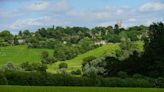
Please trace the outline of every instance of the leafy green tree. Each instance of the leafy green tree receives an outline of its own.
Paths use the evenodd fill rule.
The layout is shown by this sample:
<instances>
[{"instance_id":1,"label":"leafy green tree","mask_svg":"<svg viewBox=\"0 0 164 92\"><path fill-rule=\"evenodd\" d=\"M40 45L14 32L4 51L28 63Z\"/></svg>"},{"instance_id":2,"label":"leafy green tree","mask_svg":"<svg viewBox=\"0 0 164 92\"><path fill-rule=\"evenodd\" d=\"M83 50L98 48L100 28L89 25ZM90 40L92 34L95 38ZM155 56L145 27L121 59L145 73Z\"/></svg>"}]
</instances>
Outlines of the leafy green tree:
<instances>
[{"instance_id":1,"label":"leafy green tree","mask_svg":"<svg viewBox=\"0 0 164 92\"><path fill-rule=\"evenodd\" d=\"M18 70L18 67L12 63L6 63L8 64L4 65L3 69L6 71L14 71Z\"/></svg>"},{"instance_id":2,"label":"leafy green tree","mask_svg":"<svg viewBox=\"0 0 164 92\"><path fill-rule=\"evenodd\" d=\"M41 60L42 64L51 64L57 62L57 59L54 57L49 57L49 53L47 51L43 51L41 54Z\"/></svg>"},{"instance_id":3,"label":"leafy green tree","mask_svg":"<svg viewBox=\"0 0 164 92\"><path fill-rule=\"evenodd\" d=\"M7 44L12 44L13 40L13 35L9 32L11 31L5 30L1 32L0 33L0 39L4 42L9 43ZM2 44L3 44L3 43L2 42ZM5 47L5 44L4 45Z\"/></svg>"},{"instance_id":4,"label":"leafy green tree","mask_svg":"<svg viewBox=\"0 0 164 92\"><path fill-rule=\"evenodd\" d=\"M121 60L122 60L129 57L129 56L133 54L134 51L138 51L139 53L139 51L135 43L133 42L128 38L122 38L121 41L120 45L119 45L121 49L116 51L116 56Z\"/></svg>"},{"instance_id":5,"label":"leafy green tree","mask_svg":"<svg viewBox=\"0 0 164 92\"><path fill-rule=\"evenodd\" d=\"M55 49L54 52L54 57L58 60L64 61L67 60L71 59L78 55L78 52L76 48L71 47L64 45L60 47L57 48L59 49Z\"/></svg>"},{"instance_id":6,"label":"leafy green tree","mask_svg":"<svg viewBox=\"0 0 164 92\"><path fill-rule=\"evenodd\" d=\"M23 70L26 71L34 71L34 67L30 64L28 63L30 62L25 62L20 65Z\"/></svg>"},{"instance_id":7,"label":"leafy green tree","mask_svg":"<svg viewBox=\"0 0 164 92\"><path fill-rule=\"evenodd\" d=\"M164 56L163 50L164 52L164 27L163 23L155 23L151 25L150 24L149 31L149 37L145 42L145 51L141 57L135 50L127 59L123 60L119 66L116 66L120 68L121 69L116 68L116 69L127 72L128 74L132 75L136 73L141 74L146 76L155 77L163 77L164 75Z\"/></svg>"},{"instance_id":8,"label":"leafy green tree","mask_svg":"<svg viewBox=\"0 0 164 92\"><path fill-rule=\"evenodd\" d=\"M17 40L17 36L14 36L14 45L19 45L18 38Z\"/></svg>"},{"instance_id":9,"label":"leafy green tree","mask_svg":"<svg viewBox=\"0 0 164 92\"><path fill-rule=\"evenodd\" d=\"M94 56L89 56L85 58L84 57L82 64L82 66L84 66L91 61L97 58Z\"/></svg>"},{"instance_id":10,"label":"leafy green tree","mask_svg":"<svg viewBox=\"0 0 164 92\"><path fill-rule=\"evenodd\" d=\"M83 76L90 77L91 78L95 78L100 75L104 75L105 71L105 69L104 68L106 64L103 57L101 58L95 59L86 63L86 64L82 66Z\"/></svg>"},{"instance_id":11,"label":"leafy green tree","mask_svg":"<svg viewBox=\"0 0 164 92\"><path fill-rule=\"evenodd\" d=\"M157 77L162 76L164 77L164 51L163 53L164 49L164 24L160 22L161 23L152 23L154 24L150 25L149 30L149 38L146 42L145 40L145 50L144 54L142 58L143 59L145 63L143 64L147 67L144 68L143 66L143 69L146 70L141 73L144 74L145 74L149 76Z\"/></svg>"}]
</instances>

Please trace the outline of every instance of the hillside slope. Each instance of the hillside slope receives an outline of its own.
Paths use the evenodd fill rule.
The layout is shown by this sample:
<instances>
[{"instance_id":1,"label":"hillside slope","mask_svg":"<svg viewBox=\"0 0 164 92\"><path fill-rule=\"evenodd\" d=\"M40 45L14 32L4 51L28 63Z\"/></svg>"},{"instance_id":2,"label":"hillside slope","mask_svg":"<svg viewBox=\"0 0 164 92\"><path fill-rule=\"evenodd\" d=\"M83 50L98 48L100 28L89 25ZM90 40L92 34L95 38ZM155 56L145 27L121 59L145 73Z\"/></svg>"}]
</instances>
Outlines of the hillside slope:
<instances>
[{"instance_id":1,"label":"hillside slope","mask_svg":"<svg viewBox=\"0 0 164 92\"><path fill-rule=\"evenodd\" d=\"M47 49L33 49L26 47L28 46L21 45L23 46L14 46L0 47L0 66L5 65L3 64L10 63L19 64L24 62L28 62L27 61L31 63L32 62L40 62L40 58L41 52L46 51L48 51L52 56L53 50Z\"/></svg>"},{"instance_id":2,"label":"hillside slope","mask_svg":"<svg viewBox=\"0 0 164 92\"><path fill-rule=\"evenodd\" d=\"M59 64L63 62L67 63L68 64L68 68L67 71L70 72L73 70L81 69L81 65L84 58L90 56L100 57L105 54L114 54L116 50L120 49L118 42L117 44L115 44L109 43L109 44L101 46L101 47L91 50L83 54L79 55L76 57L70 60L63 61L59 61L54 64L48 66L48 70L47 71L52 73L56 73L58 70ZM145 50L143 49L144 43L143 41L137 41L135 42L134 42L139 50L141 51Z\"/></svg>"},{"instance_id":3,"label":"hillside slope","mask_svg":"<svg viewBox=\"0 0 164 92\"><path fill-rule=\"evenodd\" d=\"M120 49L119 44L106 44L108 45L104 45L100 47L89 51L83 54L79 55L76 57L70 60L62 61L58 61L57 63L50 65L49 66L48 72L56 72L58 69L58 65L62 62L64 62L68 64L68 69L67 69L69 72L73 70L76 70L81 68L81 65L83 58L90 56L100 57L101 56L107 53L115 53L115 50Z\"/></svg>"},{"instance_id":4,"label":"hillside slope","mask_svg":"<svg viewBox=\"0 0 164 92\"><path fill-rule=\"evenodd\" d=\"M21 46L15 46L1 47L0 50L0 66L2 66L7 63L22 64L20 63L27 62L27 61L31 63L36 62L40 62L40 58L41 52L46 51L48 51L51 57L53 53L53 50L51 49L46 49L26 48L28 47L23 45ZM68 64L68 68L67 71L69 71L69 72L73 70L81 69L81 65L82 61L85 57L91 56L100 57L103 55L108 53L109 54L115 53L116 50L120 48L118 43L116 44L109 43L109 44L101 46L101 47L91 50L83 54L79 55L76 57L70 60L63 61L59 61L51 65L48 65L48 67L47 71L52 73L56 73L58 70L58 65L62 62L64 62ZM143 51L143 44L145 44L141 41L138 41L134 43L136 43L138 48L142 51Z\"/></svg>"}]
</instances>

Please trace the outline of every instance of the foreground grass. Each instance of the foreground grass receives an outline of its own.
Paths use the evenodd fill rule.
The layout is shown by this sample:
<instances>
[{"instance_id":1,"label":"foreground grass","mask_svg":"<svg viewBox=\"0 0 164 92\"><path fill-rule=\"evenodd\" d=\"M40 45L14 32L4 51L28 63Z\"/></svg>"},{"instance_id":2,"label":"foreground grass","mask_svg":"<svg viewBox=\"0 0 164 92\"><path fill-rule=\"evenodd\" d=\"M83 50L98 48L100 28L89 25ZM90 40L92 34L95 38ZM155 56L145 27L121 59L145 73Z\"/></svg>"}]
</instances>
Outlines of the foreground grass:
<instances>
[{"instance_id":1,"label":"foreground grass","mask_svg":"<svg viewBox=\"0 0 164 92\"><path fill-rule=\"evenodd\" d=\"M27 61L31 63L34 62L40 62L41 58L40 59L41 52L46 51L48 51L51 55L53 52L53 50L49 49L36 49L28 48L27 46L21 45L23 46L14 46L0 47L0 66L5 65L3 64L10 63L19 64L24 62L28 62Z\"/></svg>"},{"instance_id":2,"label":"foreground grass","mask_svg":"<svg viewBox=\"0 0 164 92\"><path fill-rule=\"evenodd\" d=\"M164 89L160 88L117 88L101 87L50 87L48 86L44 87L46 86L41 87L37 86L36 87L32 86L0 86L0 92L164 92Z\"/></svg>"}]
</instances>

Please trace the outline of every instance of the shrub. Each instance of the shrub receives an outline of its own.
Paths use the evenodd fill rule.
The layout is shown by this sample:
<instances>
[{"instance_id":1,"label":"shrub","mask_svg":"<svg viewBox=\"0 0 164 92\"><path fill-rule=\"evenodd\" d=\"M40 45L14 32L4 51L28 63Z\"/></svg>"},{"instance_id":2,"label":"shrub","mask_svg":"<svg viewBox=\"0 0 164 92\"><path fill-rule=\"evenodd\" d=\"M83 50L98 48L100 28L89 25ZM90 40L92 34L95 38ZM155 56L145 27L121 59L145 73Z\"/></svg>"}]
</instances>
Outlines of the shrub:
<instances>
[{"instance_id":1,"label":"shrub","mask_svg":"<svg viewBox=\"0 0 164 92\"><path fill-rule=\"evenodd\" d=\"M126 72L120 71L119 73L118 71L118 76L122 78L127 78L128 76Z\"/></svg>"},{"instance_id":2,"label":"shrub","mask_svg":"<svg viewBox=\"0 0 164 92\"><path fill-rule=\"evenodd\" d=\"M38 72L25 72L9 71L4 73L5 76L9 85L22 85L39 86L95 86L112 87L153 87L153 82L149 81L149 80L144 78L140 79L132 78L122 78L116 77L106 78L102 78L98 77L94 79L93 78L83 77L77 77L64 74L57 74L43 73L45 74ZM162 87L162 86L163 85L159 86ZM160 78L159 80L161 80ZM161 81L160 83L162 83Z\"/></svg>"},{"instance_id":3,"label":"shrub","mask_svg":"<svg viewBox=\"0 0 164 92\"><path fill-rule=\"evenodd\" d=\"M59 65L59 69L65 68L69 68L68 67L67 63L60 63Z\"/></svg>"},{"instance_id":4,"label":"shrub","mask_svg":"<svg viewBox=\"0 0 164 92\"><path fill-rule=\"evenodd\" d=\"M164 88L164 78L160 77L156 79L155 80L155 84L154 82L155 85L153 86L157 87Z\"/></svg>"},{"instance_id":5,"label":"shrub","mask_svg":"<svg viewBox=\"0 0 164 92\"><path fill-rule=\"evenodd\" d=\"M76 75L81 75L81 70L79 69L75 70L77 71L72 71L71 74Z\"/></svg>"},{"instance_id":6,"label":"shrub","mask_svg":"<svg viewBox=\"0 0 164 92\"><path fill-rule=\"evenodd\" d=\"M8 84L7 81L6 77L4 76L3 72L0 71L0 85L4 85Z\"/></svg>"},{"instance_id":7,"label":"shrub","mask_svg":"<svg viewBox=\"0 0 164 92\"><path fill-rule=\"evenodd\" d=\"M85 57L83 60L82 66L84 66L89 62L97 58L94 56L88 56L90 57Z\"/></svg>"},{"instance_id":8,"label":"shrub","mask_svg":"<svg viewBox=\"0 0 164 92\"><path fill-rule=\"evenodd\" d=\"M133 74L133 78L140 79L138 78L142 78L144 77L140 74Z\"/></svg>"}]
</instances>

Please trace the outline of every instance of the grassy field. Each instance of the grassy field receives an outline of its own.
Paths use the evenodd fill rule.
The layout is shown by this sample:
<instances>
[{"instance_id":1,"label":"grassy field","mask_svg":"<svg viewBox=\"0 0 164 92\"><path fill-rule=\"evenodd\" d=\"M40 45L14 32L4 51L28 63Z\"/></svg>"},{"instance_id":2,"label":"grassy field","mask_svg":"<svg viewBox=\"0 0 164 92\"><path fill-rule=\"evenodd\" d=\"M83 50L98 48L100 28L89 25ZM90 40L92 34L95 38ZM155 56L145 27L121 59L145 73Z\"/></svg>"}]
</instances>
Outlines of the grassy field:
<instances>
[{"instance_id":1,"label":"grassy field","mask_svg":"<svg viewBox=\"0 0 164 92\"><path fill-rule=\"evenodd\" d=\"M28 62L26 61L31 62L40 62L40 56L42 51L48 51L51 55L53 52L53 50L47 49L30 49L26 47L28 46L10 46L6 47L0 47L0 66L5 65L3 64L10 63L19 64L23 62Z\"/></svg>"},{"instance_id":2,"label":"grassy field","mask_svg":"<svg viewBox=\"0 0 164 92\"><path fill-rule=\"evenodd\" d=\"M160 88L117 88L101 87L49 87L47 86L48 87L43 86L45 87L41 87L37 86L38 87L30 86L0 86L0 92L164 92L164 89Z\"/></svg>"}]
</instances>

